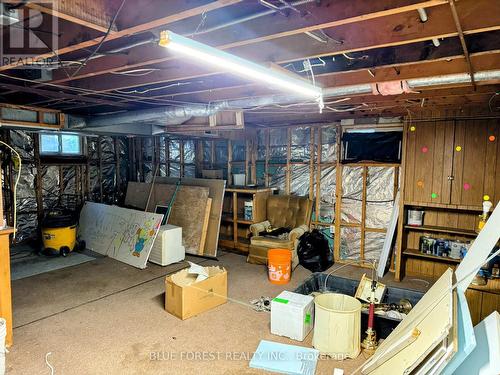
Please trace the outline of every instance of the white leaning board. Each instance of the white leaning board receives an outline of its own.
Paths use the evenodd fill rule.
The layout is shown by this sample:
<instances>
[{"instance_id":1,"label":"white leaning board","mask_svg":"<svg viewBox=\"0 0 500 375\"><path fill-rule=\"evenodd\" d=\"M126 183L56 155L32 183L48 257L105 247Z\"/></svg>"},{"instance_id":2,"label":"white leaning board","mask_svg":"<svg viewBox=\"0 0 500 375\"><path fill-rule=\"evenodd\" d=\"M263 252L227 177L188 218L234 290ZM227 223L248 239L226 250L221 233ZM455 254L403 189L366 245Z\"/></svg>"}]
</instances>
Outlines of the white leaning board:
<instances>
[{"instance_id":1,"label":"white leaning board","mask_svg":"<svg viewBox=\"0 0 500 375\"><path fill-rule=\"evenodd\" d=\"M164 266L178 262L179 262L185 259L185 249L182 243L182 228L174 225L167 224L160 227L158 234L153 244L152 250L149 257L150 262Z\"/></svg>"},{"instance_id":2,"label":"white leaning board","mask_svg":"<svg viewBox=\"0 0 500 375\"><path fill-rule=\"evenodd\" d=\"M399 189L395 198L388 229L387 230L377 269L377 275L380 279L384 276L385 270L387 266L387 262L389 258L391 247L396 229L397 221L398 223L400 194Z\"/></svg>"},{"instance_id":3,"label":"white leaning board","mask_svg":"<svg viewBox=\"0 0 500 375\"><path fill-rule=\"evenodd\" d=\"M151 213L91 202L85 202L81 212L78 230L79 237L85 241L87 248L141 269L145 268L155 238L164 215Z\"/></svg>"}]
</instances>

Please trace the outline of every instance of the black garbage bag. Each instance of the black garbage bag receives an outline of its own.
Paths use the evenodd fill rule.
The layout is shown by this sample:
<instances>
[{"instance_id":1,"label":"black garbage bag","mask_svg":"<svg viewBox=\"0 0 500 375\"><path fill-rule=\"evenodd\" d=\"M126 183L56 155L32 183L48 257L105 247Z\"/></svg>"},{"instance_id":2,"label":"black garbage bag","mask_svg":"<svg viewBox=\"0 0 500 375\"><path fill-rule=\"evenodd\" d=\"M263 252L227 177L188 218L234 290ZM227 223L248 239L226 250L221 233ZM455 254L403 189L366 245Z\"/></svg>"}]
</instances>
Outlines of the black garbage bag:
<instances>
[{"instance_id":1,"label":"black garbage bag","mask_svg":"<svg viewBox=\"0 0 500 375\"><path fill-rule=\"evenodd\" d=\"M307 269L313 272L321 272L329 268L334 263L333 259L333 255L330 250L327 238L318 230L315 229L311 231L304 233L300 238L297 250L300 264Z\"/></svg>"}]
</instances>

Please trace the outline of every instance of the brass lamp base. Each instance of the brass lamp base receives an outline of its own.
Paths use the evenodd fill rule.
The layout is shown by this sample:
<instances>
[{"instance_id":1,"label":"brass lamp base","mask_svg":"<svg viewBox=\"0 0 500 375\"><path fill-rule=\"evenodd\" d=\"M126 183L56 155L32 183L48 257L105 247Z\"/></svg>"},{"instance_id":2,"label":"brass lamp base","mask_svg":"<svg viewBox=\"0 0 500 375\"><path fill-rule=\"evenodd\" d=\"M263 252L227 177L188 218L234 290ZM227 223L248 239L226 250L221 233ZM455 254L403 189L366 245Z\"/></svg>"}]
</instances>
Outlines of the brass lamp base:
<instances>
[{"instance_id":1,"label":"brass lamp base","mask_svg":"<svg viewBox=\"0 0 500 375\"><path fill-rule=\"evenodd\" d=\"M376 334L375 330L369 327L366 332L366 336L362 342L361 345L365 352L372 353L377 349L378 345Z\"/></svg>"}]
</instances>

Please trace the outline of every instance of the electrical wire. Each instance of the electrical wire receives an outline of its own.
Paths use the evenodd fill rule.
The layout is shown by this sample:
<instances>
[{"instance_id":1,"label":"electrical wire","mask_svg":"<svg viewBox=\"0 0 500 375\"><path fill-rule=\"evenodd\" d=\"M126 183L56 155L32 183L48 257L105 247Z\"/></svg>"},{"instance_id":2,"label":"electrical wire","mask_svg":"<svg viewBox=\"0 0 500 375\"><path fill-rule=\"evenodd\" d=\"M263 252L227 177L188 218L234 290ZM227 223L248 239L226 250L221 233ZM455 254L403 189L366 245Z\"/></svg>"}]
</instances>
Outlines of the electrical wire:
<instances>
[{"instance_id":1,"label":"electrical wire","mask_svg":"<svg viewBox=\"0 0 500 375\"><path fill-rule=\"evenodd\" d=\"M6 143L0 140L0 144L2 144L11 150L15 155L18 159L19 164L18 169L18 171L14 186L13 198L14 216L14 221L13 225L14 229L13 237L14 241L16 237L17 219L17 187L20 179L22 166L22 159L19 153L12 147ZM3 218L0 218L1 219L3 220Z\"/></svg>"},{"instance_id":2,"label":"electrical wire","mask_svg":"<svg viewBox=\"0 0 500 375\"><path fill-rule=\"evenodd\" d=\"M82 93L81 96L94 95L101 96L105 98L120 99L126 100L134 102L152 105L163 105L167 104L169 105L183 107L187 104L192 105L203 105L206 103L201 103L164 99L150 99L142 97L133 96L129 96L117 93L110 93L70 86L66 86L45 82L41 82L29 79L11 76L0 73L0 77L4 77L9 79L32 83L39 85L44 85L49 87ZM45 102L49 103L60 99L53 99ZM153 103L148 100L154 100L160 103ZM37 102L38 105L44 102ZM85 106L90 106L87 102Z\"/></svg>"},{"instance_id":3,"label":"electrical wire","mask_svg":"<svg viewBox=\"0 0 500 375\"><path fill-rule=\"evenodd\" d=\"M202 83L205 81L196 81L192 82L179 82L163 86L152 88L141 90L137 90L135 89L131 91L114 90L117 92L123 94L135 94L133 93L142 94L149 93L149 92L161 90L166 89L171 87L180 86L190 85L196 83Z\"/></svg>"},{"instance_id":4,"label":"electrical wire","mask_svg":"<svg viewBox=\"0 0 500 375\"><path fill-rule=\"evenodd\" d=\"M121 11L127 0L122 0L122 1L119 7L115 13L104 36L102 38L94 50L86 58L76 71L71 75L71 78L75 77L80 71L87 63L99 50L109 35L113 27L118 16Z\"/></svg>"},{"instance_id":5,"label":"electrical wire","mask_svg":"<svg viewBox=\"0 0 500 375\"><path fill-rule=\"evenodd\" d=\"M160 69L152 68L148 68L150 69L143 68L145 69L136 69L125 71L114 71L110 72L110 74L119 75L123 75L136 77L149 75L150 74L156 71L160 71Z\"/></svg>"}]
</instances>

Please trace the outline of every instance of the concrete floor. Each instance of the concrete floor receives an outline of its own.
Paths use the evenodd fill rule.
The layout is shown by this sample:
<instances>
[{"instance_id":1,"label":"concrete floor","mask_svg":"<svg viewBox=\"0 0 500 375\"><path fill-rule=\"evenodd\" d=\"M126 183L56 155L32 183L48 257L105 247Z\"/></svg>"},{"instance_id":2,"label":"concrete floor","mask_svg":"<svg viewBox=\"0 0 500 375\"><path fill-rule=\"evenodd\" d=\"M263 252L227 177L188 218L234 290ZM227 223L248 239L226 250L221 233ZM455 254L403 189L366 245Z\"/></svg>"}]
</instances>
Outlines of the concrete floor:
<instances>
[{"instance_id":1,"label":"concrete floor","mask_svg":"<svg viewBox=\"0 0 500 375\"><path fill-rule=\"evenodd\" d=\"M243 256L222 252L218 262L197 258L188 259L203 265L215 264L223 266L228 270L228 285L230 301L226 304L182 322L164 310L164 276L183 268L184 263L163 267L149 264L147 269L140 270L108 258L102 258L86 263L19 280L13 282L14 326L14 345L7 356L7 374L51 374L44 359L50 351L49 362L58 374L260 374L265 372L248 368L248 363L260 340L264 339L298 345L311 346L312 334L302 343L271 335L269 331L269 313L254 312L247 304L249 300L263 296L276 296L283 289L292 290L311 273L300 266L293 273L291 282L285 286L274 286L267 281L265 267L247 264ZM316 374L332 374L334 367L344 368L347 374L362 364L365 358L361 354L357 359L338 362L323 357L319 362ZM339 271L339 275L359 279L364 270L348 266ZM391 285L390 274L386 282Z\"/></svg>"}]
</instances>

